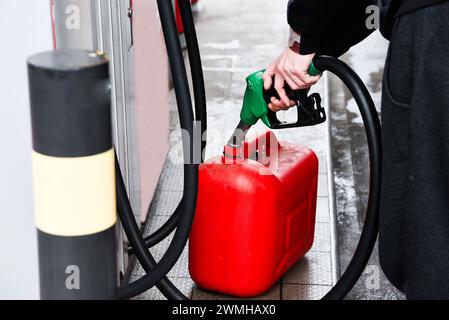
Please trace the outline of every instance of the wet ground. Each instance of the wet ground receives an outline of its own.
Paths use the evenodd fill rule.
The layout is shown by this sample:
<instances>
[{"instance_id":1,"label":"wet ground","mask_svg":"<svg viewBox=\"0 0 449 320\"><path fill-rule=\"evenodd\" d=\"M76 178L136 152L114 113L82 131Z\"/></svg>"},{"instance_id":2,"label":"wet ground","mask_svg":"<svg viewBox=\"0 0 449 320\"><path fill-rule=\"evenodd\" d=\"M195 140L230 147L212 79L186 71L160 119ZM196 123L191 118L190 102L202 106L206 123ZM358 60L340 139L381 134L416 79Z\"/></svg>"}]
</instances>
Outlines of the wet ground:
<instances>
[{"instance_id":1,"label":"wet ground","mask_svg":"<svg viewBox=\"0 0 449 320\"><path fill-rule=\"evenodd\" d=\"M331 103L332 155L333 160L337 215L338 244L340 263L340 269L343 271L349 263L358 241L363 224L368 196L369 172L369 159L365 133L361 117L354 100L348 91L335 76L329 76L329 87ZM372 96L381 118L380 109L383 69L389 43L377 31L363 42L350 50L342 59L350 65L359 75L367 86ZM402 299L403 295L399 292L388 282L379 265L377 246L365 271L358 283L348 296L349 299Z\"/></svg>"}]
</instances>

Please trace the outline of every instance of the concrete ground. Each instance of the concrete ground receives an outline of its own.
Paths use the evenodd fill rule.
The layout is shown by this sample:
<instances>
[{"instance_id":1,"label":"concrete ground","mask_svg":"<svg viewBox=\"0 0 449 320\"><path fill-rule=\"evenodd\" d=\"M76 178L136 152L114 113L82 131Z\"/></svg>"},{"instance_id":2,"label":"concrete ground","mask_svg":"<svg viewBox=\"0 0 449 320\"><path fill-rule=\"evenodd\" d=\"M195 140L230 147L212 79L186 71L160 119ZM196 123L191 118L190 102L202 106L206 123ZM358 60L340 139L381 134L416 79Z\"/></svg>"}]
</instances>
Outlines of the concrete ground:
<instances>
[{"instance_id":1,"label":"concrete ground","mask_svg":"<svg viewBox=\"0 0 449 320\"><path fill-rule=\"evenodd\" d=\"M271 1L261 4L259 0L237 1L202 0L202 9L197 20L197 28L204 67L208 106L208 144L206 158L221 154L224 145L238 123L241 105L246 85L244 80L249 74L266 67L286 46L288 34L288 26L286 20L286 1ZM334 229L335 223L333 208L333 187L330 167L329 136L329 122L319 126L300 129L293 129L276 132L279 139L295 142L310 147L318 154L320 162L317 218L315 242L312 250L269 290L257 299L318 299L324 295L337 280L337 255ZM144 231L145 235L155 230L163 224L176 207L182 195L182 182L181 143L175 97L172 92L171 107L171 125L172 133L170 139L172 146L154 199L150 209L149 219ZM186 295L194 299L228 299L232 297L209 292L196 286L189 277L187 262L187 247L179 261L171 271L168 276ZM162 256L171 239L170 237L151 250L157 260ZM135 299L164 299L154 287ZM131 281L143 275L145 271L137 264L132 271ZM325 93L324 80L313 89L323 96ZM295 116L294 111L279 116L289 120ZM264 130L263 125L259 124L254 130Z\"/></svg>"}]
</instances>

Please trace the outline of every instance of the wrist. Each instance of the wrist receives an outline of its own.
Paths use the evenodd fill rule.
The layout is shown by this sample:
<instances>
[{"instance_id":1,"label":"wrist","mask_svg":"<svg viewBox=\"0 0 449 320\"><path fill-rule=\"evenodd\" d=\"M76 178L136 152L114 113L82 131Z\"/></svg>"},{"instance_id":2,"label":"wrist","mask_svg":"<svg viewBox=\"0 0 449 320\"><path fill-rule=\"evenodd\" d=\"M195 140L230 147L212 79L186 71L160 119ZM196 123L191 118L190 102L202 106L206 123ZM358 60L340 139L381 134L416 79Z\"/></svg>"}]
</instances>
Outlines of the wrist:
<instances>
[{"instance_id":1,"label":"wrist","mask_svg":"<svg viewBox=\"0 0 449 320\"><path fill-rule=\"evenodd\" d=\"M301 35L293 30L292 28L290 31L290 32L288 44L289 48L294 52L298 54L300 53L300 47L301 39Z\"/></svg>"}]
</instances>

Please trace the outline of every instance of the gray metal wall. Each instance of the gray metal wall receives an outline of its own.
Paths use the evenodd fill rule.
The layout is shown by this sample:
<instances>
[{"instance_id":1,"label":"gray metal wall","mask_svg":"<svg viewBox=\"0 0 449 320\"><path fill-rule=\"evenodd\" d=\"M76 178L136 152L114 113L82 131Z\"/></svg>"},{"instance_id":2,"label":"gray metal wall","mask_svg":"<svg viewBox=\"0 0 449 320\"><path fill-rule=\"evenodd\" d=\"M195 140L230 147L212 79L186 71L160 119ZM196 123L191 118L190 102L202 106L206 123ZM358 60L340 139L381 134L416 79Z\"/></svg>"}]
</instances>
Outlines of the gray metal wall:
<instances>
[{"instance_id":1,"label":"gray metal wall","mask_svg":"<svg viewBox=\"0 0 449 320\"><path fill-rule=\"evenodd\" d=\"M134 88L135 84L134 73L134 49L132 45L131 30L131 21L129 15L130 0L54 0L53 12L55 25L56 45L57 49L85 49L103 52L111 59L110 65L113 133L114 143L124 178L124 181L130 196L131 204L137 220L139 220L140 212L140 202L139 181L139 169L136 133L135 97ZM118 223L118 250L119 270L124 274L128 264L128 257L125 253L127 244L123 246L121 227Z\"/></svg>"}]
</instances>

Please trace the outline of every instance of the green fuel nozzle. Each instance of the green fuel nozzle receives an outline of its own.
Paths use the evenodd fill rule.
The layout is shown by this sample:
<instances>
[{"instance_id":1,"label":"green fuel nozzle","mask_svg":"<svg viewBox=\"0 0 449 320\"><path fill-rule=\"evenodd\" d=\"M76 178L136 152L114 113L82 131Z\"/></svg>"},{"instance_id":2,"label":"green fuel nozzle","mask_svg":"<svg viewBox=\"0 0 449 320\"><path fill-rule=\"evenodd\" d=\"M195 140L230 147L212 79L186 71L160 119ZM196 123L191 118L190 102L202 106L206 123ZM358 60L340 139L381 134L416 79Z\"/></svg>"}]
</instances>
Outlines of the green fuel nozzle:
<instances>
[{"instance_id":1,"label":"green fuel nozzle","mask_svg":"<svg viewBox=\"0 0 449 320\"><path fill-rule=\"evenodd\" d=\"M316 68L314 62L312 61L309 67L308 74L311 76L317 76L321 74L322 72Z\"/></svg>"},{"instance_id":2,"label":"green fuel nozzle","mask_svg":"<svg viewBox=\"0 0 449 320\"><path fill-rule=\"evenodd\" d=\"M231 148L240 148L245 138L246 134L252 126L256 124L261 119L269 127L271 127L267 114L268 114L268 108L263 93L264 89L263 76L265 70L261 70L250 75L246 78L247 87L244 96L240 117L240 121L228 142L227 146Z\"/></svg>"},{"instance_id":3,"label":"green fuel nozzle","mask_svg":"<svg viewBox=\"0 0 449 320\"><path fill-rule=\"evenodd\" d=\"M240 114L241 121L251 126L257 123L260 118L266 126L271 127L267 114L268 108L263 94L264 88L263 75L266 70L261 70L250 75L246 78L246 82L247 86L244 96L241 113Z\"/></svg>"},{"instance_id":4,"label":"green fuel nozzle","mask_svg":"<svg viewBox=\"0 0 449 320\"><path fill-rule=\"evenodd\" d=\"M241 120L234 133L228 143L228 147L239 147L244 140L247 131L260 120L270 129L279 129L317 125L326 121L326 114L324 108L321 107L321 97L316 93L308 96L308 90L292 90L286 83L284 87L289 99L296 102L298 118L296 122L282 122L278 120L276 113L270 110L268 106L272 97L280 98L274 87L268 90L264 89L263 75L266 70L262 70L249 75L246 79L247 86L244 96L240 117ZM320 73L312 63L309 68L309 75L318 75Z\"/></svg>"}]
</instances>

